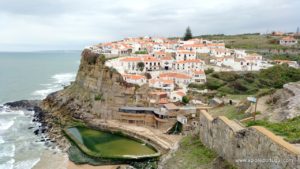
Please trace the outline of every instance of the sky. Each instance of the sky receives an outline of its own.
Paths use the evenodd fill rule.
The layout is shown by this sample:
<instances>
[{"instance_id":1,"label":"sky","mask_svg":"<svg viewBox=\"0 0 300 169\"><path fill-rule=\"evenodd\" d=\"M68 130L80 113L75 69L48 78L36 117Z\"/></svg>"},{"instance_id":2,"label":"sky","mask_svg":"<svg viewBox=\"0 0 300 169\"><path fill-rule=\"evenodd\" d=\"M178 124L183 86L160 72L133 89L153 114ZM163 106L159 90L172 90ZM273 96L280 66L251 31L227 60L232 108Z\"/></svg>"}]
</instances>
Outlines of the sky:
<instances>
[{"instance_id":1,"label":"sky","mask_svg":"<svg viewBox=\"0 0 300 169\"><path fill-rule=\"evenodd\" d=\"M236 34L252 32L266 33L274 30L288 32L295 32L300 23L300 0L294 0L213 0L0 0L0 51L23 51L46 50L80 50L86 46L98 43L122 39L125 37L150 36L161 36L166 37L183 36L187 26L190 26L194 35L215 34Z\"/></svg>"}]
</instances>

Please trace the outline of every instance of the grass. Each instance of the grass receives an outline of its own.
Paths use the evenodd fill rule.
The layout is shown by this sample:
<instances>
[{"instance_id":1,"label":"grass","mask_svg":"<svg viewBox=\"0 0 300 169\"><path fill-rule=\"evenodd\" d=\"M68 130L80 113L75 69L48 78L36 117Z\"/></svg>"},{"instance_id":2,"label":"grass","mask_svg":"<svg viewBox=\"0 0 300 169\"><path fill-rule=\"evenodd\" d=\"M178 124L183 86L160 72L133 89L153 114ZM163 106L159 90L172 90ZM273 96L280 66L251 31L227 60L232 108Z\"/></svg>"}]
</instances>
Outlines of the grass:
<instances>
[{"instance_id":1,"label":"grass","mask_svg":"<svg viewBox=\"0 0 300 169\"><path fill-rule=\"evenodd\" d=\"M200 90L206 89L213 90L217 91L220 95L254 95L261 96L265 95L274 91L274 89L282 88L284 84L291 82L295 82L300 80L300 69L296 69L284 64L282 65L278 65L256 72L215 72L207 75L207 82L201 85L193 84L188 85L190 88L194 88Z\"/></svg>"},{"instance_id":2,"label":"grass","mask_svg":"<svg viewBox=\"0 0 300 169\"><path fill-rule=\"evenodd\" d=\"M232 105L224 105L226 106L219 107L212 109L209 110L209 114L210 114L214 117L220 116L224 116L228 118L229 119L236 119L240 120L248 117L248 115L242 112L236 107Z\"/></svg>"},{"instance_id":3,"label":"grass","mask_svg":"<svg viewBox=\"0 0 300 169\"><path fill-rule=\"evenodd\" d=\"M211 150L207 148L201 143L200 139L195 137L196 136L187 136L182 139L179 149L174 153L174 154L171 159L169 159L164 167L164 168L169 169L190 169L201 168L201 166L207 166L212 163L212 162L217 156L217 154Z\"/></svg>"},{"instance_id":4,"label":"grass","mask_svg":"<svg viewBox=\"0 0 300 169\"><path fill-rule=\"evenodd\" d=\"M261 49L289 49L293 47L290 47L282 46L278 44L278 40L282 37L267 36L265 35L253 34L245 34L241 35L207 35L199 36L199 37L210 40L224 40L225 43L227 48L238 49L254 50Z\"/></svg>"},{"instance_id":5,"label":"grass","mask_svg":"<svg viewBox=\"0 0 300 169\"><path fill-rule=\"evenodd\" d=\"M205 147L197 136L189 135L183 138L180 144L180 147L166 163L163 167L165 169L209 169L213 168L226 169L235 169L235 167L233 166L225 160L223 160L219 161L220 157L213 151L208 148ZM216 160L220 162L219 163L215 163Z\"/></svg>"},{"instance_id":6,"label":"grass","mask_svg":"<svg viewBox=\"0 0 300 169\"><path fill-rule=\"evenodd\" d=\"M275 134L284 137L285 140L291 143L300 143L300 117L296 117L296 118L288 120L278 123L273 123L266 120L260 120L247 122L246 124L248 127L251 126L261 126L265 127L274 133Z\"/></svg>"}]
</instances>

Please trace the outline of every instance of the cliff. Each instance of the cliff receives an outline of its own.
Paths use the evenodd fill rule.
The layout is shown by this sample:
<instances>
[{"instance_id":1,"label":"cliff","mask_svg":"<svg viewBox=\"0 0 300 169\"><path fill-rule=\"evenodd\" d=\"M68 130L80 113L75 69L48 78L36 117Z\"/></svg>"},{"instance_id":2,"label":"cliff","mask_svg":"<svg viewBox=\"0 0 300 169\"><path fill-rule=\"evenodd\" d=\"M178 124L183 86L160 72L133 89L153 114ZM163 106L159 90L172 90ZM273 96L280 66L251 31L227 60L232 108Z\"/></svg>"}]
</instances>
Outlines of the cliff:
<instances>
[{"instance_id":1,"label":"cliff","mask_svg":"<svg viewBox=\"0 0 300 169\"><path fill-rule=\"evenodd\" d=\"M115 119L117 116L118 108L125 105L144 106L147 102L147 96L150 91L149 87L145 85L140 87L125 82L120 74L114 70L105 66L105 62L108 58L92 52L91 50L85 49L82 53L80 66L76 78L76 80L62 90L51 94L42 102L42 108L46 113L49 119L53 122L58 122L60 124L64 124L68 119L73 118L82 120L87 122L93 119Z\"/></svg>"}]
</instances>

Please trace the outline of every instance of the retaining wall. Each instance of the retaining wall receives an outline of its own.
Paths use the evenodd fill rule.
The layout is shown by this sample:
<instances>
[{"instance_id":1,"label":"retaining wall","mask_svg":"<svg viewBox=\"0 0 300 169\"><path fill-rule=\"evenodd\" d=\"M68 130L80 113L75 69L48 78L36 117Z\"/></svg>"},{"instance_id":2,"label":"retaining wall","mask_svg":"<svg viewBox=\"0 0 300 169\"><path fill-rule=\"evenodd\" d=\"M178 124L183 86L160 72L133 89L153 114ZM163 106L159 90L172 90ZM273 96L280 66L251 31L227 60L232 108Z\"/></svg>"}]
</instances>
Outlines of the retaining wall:
<instances>
[{"instance_id":1,"label":"retaining wall","mask_svg":"<svg viewBox=\"0 0 300 169\"><path fill-rule=\"evenodd\" d=\"M213 117L203 110L200 113L200 138L203 144L217 152L222 157L239 168L244 169L300 169L300 151L293 145L285 141L263 127L255 126L247 128L244 127L237 122L230 120L223 116L212 118Z\"/></svg>"}]
</instances>

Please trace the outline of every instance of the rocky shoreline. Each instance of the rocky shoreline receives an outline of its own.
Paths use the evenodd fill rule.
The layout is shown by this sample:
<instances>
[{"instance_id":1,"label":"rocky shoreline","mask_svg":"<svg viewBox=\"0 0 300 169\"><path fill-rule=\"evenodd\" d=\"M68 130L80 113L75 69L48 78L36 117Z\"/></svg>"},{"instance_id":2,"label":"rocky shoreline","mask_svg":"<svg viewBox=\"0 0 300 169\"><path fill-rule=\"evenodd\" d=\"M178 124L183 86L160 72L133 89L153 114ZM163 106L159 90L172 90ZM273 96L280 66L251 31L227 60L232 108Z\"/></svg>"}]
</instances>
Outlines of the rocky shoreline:
<instances>
[{"instance_id":1,"label":"rocky shoreline","mask_svg":"<svg viewBox=\"0 0 300 169\"><path fill-rule=\"evenodd\" d=\"M9 102L4 104L4 106L9 107L9 109L14 110L20 110L33 111L34 113L32 121L36 123L37 125L38 123L37 128L33 127L29 127L28 129L32 129L35 128L33 131L34 134L40 137L40 142L44 142L45 146L52 149L58 149L63 152L67 152L67 151L70 146L69 142L64 137L61 132L61 128L57 125L52 125L54 124L48 120L47 116L47 112L43 111L43 110L40 106L42 102L42 100L18 100L20 101Z\"/></svg>"}]
</instances>

